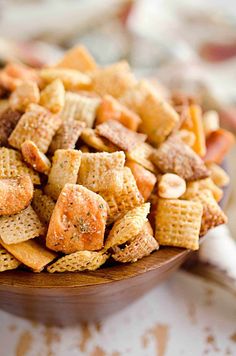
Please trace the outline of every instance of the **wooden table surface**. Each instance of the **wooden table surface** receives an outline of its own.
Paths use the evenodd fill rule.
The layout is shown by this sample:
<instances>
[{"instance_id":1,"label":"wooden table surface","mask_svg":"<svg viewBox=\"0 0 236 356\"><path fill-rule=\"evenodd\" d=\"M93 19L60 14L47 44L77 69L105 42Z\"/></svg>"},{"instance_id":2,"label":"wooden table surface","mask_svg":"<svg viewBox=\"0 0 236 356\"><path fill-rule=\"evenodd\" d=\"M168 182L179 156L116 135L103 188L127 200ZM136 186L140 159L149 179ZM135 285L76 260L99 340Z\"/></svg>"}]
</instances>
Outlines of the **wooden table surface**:
<instances>
[{"instance_id":1,"label":"wooden table surface","mask_svg":"<svg viewBox=\"0 0 236 356\"><path fill-rule=\"evenodd\" d=\"M79 355L94 356L171 356L236 355L236 309L235 296L217 286L180 270L163 284L156 288L132 305L115 315L96 324L85 324L70 328L47 328L18 318L0 311L0 356L75 356Z\"/></svg>"}]
</instances>

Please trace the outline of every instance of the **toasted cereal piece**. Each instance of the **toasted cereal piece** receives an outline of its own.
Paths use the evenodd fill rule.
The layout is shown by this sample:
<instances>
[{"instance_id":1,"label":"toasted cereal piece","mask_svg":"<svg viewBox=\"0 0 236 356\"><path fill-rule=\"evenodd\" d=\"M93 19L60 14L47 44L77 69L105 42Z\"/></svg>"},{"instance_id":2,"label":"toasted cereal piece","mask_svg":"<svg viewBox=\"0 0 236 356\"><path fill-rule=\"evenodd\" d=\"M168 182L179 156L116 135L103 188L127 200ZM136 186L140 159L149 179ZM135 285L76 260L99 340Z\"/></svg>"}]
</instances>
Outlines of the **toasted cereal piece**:
<instances>
[{"instance_id":1,"label":"toasted cereal piece","mask_svg":"<svg viewBox=\"0 0 236 356\"><path fill-rule=\"evenodd\" d=\"M102 123L111 119L119 121L122 124L129 129L135 131L137 131L138 127L141 122L141 120L139 116L134 112L118 102L116 99L109 95L105 95L103 98L98 110L96 122L97 125Z\"/></svg>"},{"instance_id":2,"label":"toasted cereal piece","mask_svg":"<svg viewBox=\"0 0 236 356\"><path fill-rule=\"evenodd\" d=\"M179 176L175 174L169 173L165 173L167 174L162 175L159 180L158 183L158 193L159 197L167 199L177 199L183 195L185 193L186 189L186 183L184 179Z\"/></svg>"},{"instance_id":3,"label":"toasted cereal piece","mask_svg":"<svg viewBox=\"0 0 236 356\"><path fill-rule=\"evenodd\" d=\"M193 192L192 197L189 193L188 200L199 202L202 204L203 208L202 220L201 225L200 236L204 236L210 229L215 227L219 225L227 223L228 220L226 216L219 206L214 198L212 191L208 189L204 189L198 192Z\"/></svg>"},{"instance_id":4,"label":"toasted cereal piece","mask_svg":"<svg viewBox=\"0 0 236 356\"><path fill-rule=\"evenodd\" d=\"M186 192L181 198L185 199L189 200L188 199L206 189L211 191L216 201L219 202L223 196L223 192L213 181L210 177L208 178L207 178L188 183Z\"/></svg>"},{"instance_id":5,"label":"toasted cereal piece","mask_svg":"<svg viewBox=\"0 0 236 356\"><path fill-rule=\"evenodd\" d=\"M209 169L211 178L216 185L220 187L223 187L229 184L230 179L228 175L224 170L223 168L222 168L218 165L212 162L207 162L209 163L206 163L207 168Z\"/></svg>"},{"instance_id":6,"label":"toasted cereal piece","mask_svg":"<svg viewBox=\"0 0 236 356\"><path fill-rule=\"evenodd\" d=\"M159 148L153 153L152 158L153 163L155 164L162 173L174 173L178 175L184 179L188 181L196 180L208 177L209 173L204 163L201 159L190 147L183 143L179 137L175 135L168 138L165 142L161 144Z\"/></svg>"},{"instance_id":7,"label":"toasted cereal piece","mask_svg":"<svg viewBox=\"0 0 236 356\"><path fill-rule=\"evenodd\" d=\"M0 86L8 90L12 91L16 89L16 87L26 81L32 81L38 83L39 83L39 78L37 72L33 69L28 67L21 63L10 63L5 66L5 67L0 73Z\"/></svg>"},{"instance_id":8,"label":"toasted cereal piece","mask_svg":"<svg viewBox=\"0 0 236 356\"><path fill-rule=\"evenodd\" d=\"M0 179L0 215L11 215L16 214L25 209L30 203L33 196L33 184L31 179L29 175L23 175L15 178L5 179Z\"/></svg>"},{"instance_id":9,"label":"toasted cereal piece","mask_svg":"<svg viewBox=\"0 0 236 356\"><path fill-rule=\"evenodd\" d=\"M195 141L196 138L194 133L186 129L182 129L178 131L177 130L176 134L179 135L179 136L184 143L191 147L194 145Z\"/></svg>"},{"instance_id":10,"label":"toasted cereal piece","mask_svg":"<svg viewBox=\"0 0 236 356\"><path fill-rule=\"evenodd\" d=\"M149 92L156 92L156 88L148 81L144 79L139 81L133 86L127 89L119 99L120 102L124 105L138 114L140 114L144 101Z\"/></svg>"},{"instance_id":11,"label":"toasted cereal piece","mask_svg":"<svg viewBox=\"0 0 236 356\"><path fill-rule=\"evenodd\" d=\"M109 255L94 251L78 251L71 254L65 256L59 259L47 268L47 271L51 273L60 272L75 272L84 271L86 270L93 271L97 269L106 262L106 261L109 257Z\"/></svg>"},{"instance_id":12,"label":"toasted cereal piece","mask_svg":"<svg viewBox=\"0 0 236 356\"><path fill-rule=\"evenodd\" d=\"M28 81L24 82L18 86L17 87L12 93L10 97L9 102L11 109L15 111L24 112L29 104L33 103L36 104L39 102L40 96L39 89L36 82Z\"/></svg>"},{"instance_id":13,"label":"toasted cereal piece","mask_svg":"<svg viewBox=\"0 0 236 356\"><path fill-rule=\"evenodd\" d=\"M27 140L32 140L38 147L43 153L46 153L53 137L56 132L60 126L62 120L57 116L52 114L46 109L40 106L32 103L29 107L29 111L25 112L21 117L15 128L11 134L8 140L11 146L20 150L23 142Z\"/></svg>"},{"instance_id":14,"label":"toasted cereal piece","mask_svg":"<svg viewBox=\"0 0 236 356\"><path fill-rule=\"evenodd\" d=\"M140 233L132 240L127 242L124 248L119 247L117 246L113 248L113 251L112 258L118 262L125 263L133 263L142 258L151 254L153 251L158 250L159 246L157 240L152 236L154 235L150 234L144 226L144 227Z\"/></svg>"},{"instance_id":15,"label":"toasted cereal piece","mask_svg":"<svg viewBox=\"0 0 236 356\"><path fill-rule=\"evenodd\" d=\"M214 110L207 110L203 115L203 126L205 134L206 137L210 135L211 133L220 129L220 120L218 112Z\"/></svg>"},{"instance_id":16,"label":"toasted cereal piece","mask_svg":"<svg viewBox=\"0 0 236 356\"><path fill-rule=\"evenodd\" d=\"M129 167L125 167L123 170L124 178L123 176L124 181L122 191L117 191L112 192L108 191L103 191L99 193L105 200L108 204L109 208L108 223L111 223L117 220L121 216L128 211L142 204L144 200L141 194L138 189L135 179Z\"/></svg>"},{"instance_id":17,"label":"toasted cereal piece","mask_svg":"<svg viewBox=\"0 0 236 356\"><path fill-rule=\"evenodd\" d=\"M65 90L62 81L59 79L55 79L42 90L40 96L40 105L41 105L46 108L50 111L55 114L59 113L63 108L65 103Z\"/></svg>"},{"instance_id":18,"label":"toasted cereal piece","mask_svg":"<svg viewBox=\"0 0 236 356\"><path fill-rule=\"evenodd\" d=\"M42 190L38 189L36 189L35 188L32 202L32 206L35 211L39 217L42 222L47 225L49 222L53 211L55 207L55 203L51 197L43 193Z\"/></svg>"},{"instance_id":19,"label":"toasted cereal piece","mask_svg":"<svg viewBox=\"0 0 236 356\"><path fill-rule=\"evenodd\" d=\"M207 151L205 156L204 159L205 162L213 162L219 164L221 164L226 155L235 143L235 139L234 135L230 132L226 130L222 129L213 132L208 136L206 141Z\"/></svg>"},{"instance_id":20,"label":"toasted cereal piece","mask_svg":"<svg viewBox=\"0 0 236 356\"><path fill-rule=\"evenodd\" d=\"M20 262L13 256L9 253L8 254L7 250L2 247L0 247L0 272L4 272L3 271L16 269L20 264Z\"/></svg>"},{"instance_id":21,"label":"toasted cereal piece","mask_svg":"<svg viewBox=\"0 0 236 356\"><path fill-rule=\"evenodd\" d=\"M141 143L132 150L131 151L126 153L128 159L132 160L141 165L145 168L154 173L156 172L156 169L154 165L151 161L151 158L154 151L154 148L150 145L148 143L144 142L145 143Z\"/></svg>"},{"instance_id":22,"label":"toasted cereal piece","mask_svg":"<svg viewBox=\"0 0 236 356\"><path fill-rule=\"evenodd\" d=\"M200 106L196 104L192 104L190 105L189 106L189 120L185 120L184 124L182 126L183 129L186 129L191 132L194 133L195 138L194 145L193 143L192 148L199 156L203 157L206 153L206 148L205 135L203 127L202 111Z\"/></svg>"},{"instance_id":23,"label":"toasted cereal piece","mask_svg":"<svg viewBox=\"0 0 236 356\"><path fill-rule=\"evenodd\" d=\"M97 68L96 63L94 59L84 46L79 45L79 46L74 47L66 52L62 59L55 65L55 67L60 68L64 68L78 70L82 72L87 72L95 70Z\"/></svg>"},{"instance_id":24,"label":"toasted cereal piece","mask_svg":"<svg viewBox=\"0 0 236 356\"><path fill-rule=\"evenodd\" d=\"M21 115L18 111L14 111L10 108L6 108L6 110L2 111L0 115L0 146L7 146L8 144L8 138L18 122L21 116Z\"/></svg>"},{"instance_id":25,"label":"toasted cereal piece","mask_svg":"<svg viewBox=\"0 0 236 356\"><path fill-rule=\"evenodd\" d=\"M80 250L100 250L103 246L105 228L107 216L107 205L101 196L80 185L72 184L66 184L61 193L58 199L50 221L46 241L47 247L55 251L60 251L68 254Z\"/></svg>"},{"instance_id":26,"label":"toasted cereal piece","mask_svg":"<svg viewBox=\"0 0 236 356\"><path fill-rule=\"evenodd\" d=\"M60 115L62 121L67 121L68 119L72 119L85 122L85 123L88 127L92 127L94 123L96 115L97 110L100 103L100 99L95 97L90 97L78 94L77 93L67 92L65 96L65 104L63 109Z\"/></svg>"},{"instance_id":27,"label":"toasted cereal piece","mask_svg":"<svg viewBox=\"0 0 236 356\"><path fill-rule=\"evenodd\" d=\"M30 140L25 140L21 147L21 149L22 155L25 161L37 171L41 173L48 174L49 171L51 167L51 163L50 161L44 153L42 153L34 142Z\"/></svg>"},{"instance_id":28,"label":"toasted cereal piece","mask_svg":"<svg viewBox=\"0 0 236 356\"><path fill-rule=\"evenodd\" d=\"M158 202L156 214L156 232L155 236L160 245L164 245L171 246L181 247L193 250L197 250L199 247L199 236L201 224L202 213L203 211L202 204L198 202L188 201L173 199L159 199Z\"/></svg>"},{"instance_id":29,"label":"toasted cereal piece","mask_svg":"<svg viewBox=\"0 0 236 356\"><path fill-rule=\"evenodd\" d=\"M82 153L89 153L90 152L90 148L86 145L84 145L80 146L79 150L80 149Z\"/></svg>"},{"instance_id":30,"label":"toasted cereal piece","mask_svg":"<svg viewBox=\"0 0 236 356\"><path fill-rule=\"evenodd\" d=\"M126 162L126 166L130 168L135 179L137 186L145 201L148 199L155 185L157 180L154 174L147 170L143 167L134 161L129 160Z\"/></svg>"},{"instance_id":31,"label":"toasted cereal piece","mask_svg":"<svg viewBox=\"0 0 236 356\"><path fill-rule=\"evenodd\" d=\"M67 182L68 183L75 184L77 181L78 173L81 161L81 157L82 155L81 151L67 149L69 150L57 150L53 156L52 165L51 169L49 173L48 182L45 188L45 193L52 197L53 199L57 199L61 191Z\"/></svg>"},{"instance_id":32,"label":"toasted cereal piece","mask_svg":"<svg viewBox=\"0 0 236 356\"><path fill-rule=\"evenodd\" d=\"M86 144L94 148L99 151L112 152L114 152L118 150L118 147L114 145L108 140L97 135L96 131L92 129L88 128L87 128L82 131L81 138Z\"/></svg>"},{"instance_id":33,"label":"toasted cereal piece","mask_svg":"<svg viewBox=\"0 0 236 356\"><path fill-rule=\"evenodd\" d=\"M5 244L0 238L0 244L19 261L25 265L30 268L35 272L41 272L45 266L52 262L57 256L54 252L47 250L45 247L33 240L30 240L14 244Z\"/></svg>"},{"instance_id":34,"label":"toasted cereal piece","mask_svg":"<svg viewBox=\"0 0 236 356\"><path fill-rule=\"evenodd\" d=\"M85 123L83 122L77 121L73 119L70 119L64 122L63 122L56 134L53 138L49 148L49 152L52 154L58 149L74 149L77 142L81 134L85 127Z\"/></svg>"},{"instance_id":35,"label":"toasted cereal piece","mask_svg":"<svg viewBox=\"0 0 236 356\"><path fill-rule=\"evenodd\" d=\"M146 140L147 136L143 134L137 133L128 129L124 126L118 122L114 120L109 120L97 126L96 127L96 131L100 136L104 137L117 146L126 151L131 151L140 144L144 142Z\"/></svg>"},{"instance_id":36,"label":"toasted cereal piece","mask_svg":"<svg viewBox=\"0 0 236 356\"><path fill-rule=\"evenodd\" d=\"M102 69L98 69L92 73L92 90L101 96L108 94L114 97L114 98L118 98L122 96L128 89L132 87L136 84L136 80L134 76L131 72L128 64L125 60L120 62L116 63Z\"/></svg>"},{"instance_id":37,"label":"toasted cereal piece","mask_svg":"<svg viewBox=\"0 0 236 356\"><path fill-rule=\"evenodd\" d=\"M112 153L101 152L95 153L82 153L81 163L78 176L78 183L95 192L99 192L106 191L110 192L117 191L121 191L123 186L123 170L125 162L125 155L123 151L120 151Z\"/></svg>"},{"instance_id":38,"label":"toasted cereal piece","mask_svg":"<svg viewBox=\"0 0 236 356\"><path fill-rule=\"evenodd\" d=\"M30 175L31 179L34 184L40 184L40 178L37 172L36 172L25 164L20 153L20 152L5 147L1 147L0 150L0 179L7 178L15 178L21 175L26 174Z\"/></svg>"},{"instance_id":39,"label":"toasted cereal piece","mask_svg":"<svg viewBox=\"0 0 236 356\"><path fill-rule=\"evenodd\" d=\"M43 81L47 84L51 83L52 82L57 79L61 80L66 90L73 90L86 89L90 87L91 85L91 78L87 75L77 70L72 69L56 68L45 68L40 71L40 76Z\"/></svg>"},{"instance_id":40,"label":"toasted cereal piece","mask_svg":"<svg viewBox=\"0 0 236 356\"><path fill-rule=\"evenodd\" d=\"M140 114L142 121L139 128L140 132L147 134L149 141L156 145L162 143L166 138L173 130L179 122L179 116L172 106L166 101L161 97L160 98L156 90L150 90L145 97L140 109Z\"/></svg>"},{"instance_id":41,"label":"toasted cereal piece","mask_svg":"<svg viewBox=\"0 0 236 356\"><path fill-rule=\"evenodd\" d=\"M105 250L108 250L109 248L124 244L128 241L131 240L141 232L143 228L145 223L148 221L147 216L149 212L150 208L150 203L146 203L129 211L122 217L115 222L109 234L105 243Z\"/></svg>"},{"instance_id":42,"label":"toasted cereal piece","mask_svg":"<svg viewBox=\"0 0 236 356\"><path fill-rule=\"evenodd\" d=\"M45 229L32 207L29 205L26 209L15 215L8 215L0 217L0 221L1 237L4 243L8 244L12 244L17 243L31 239L42 235L45 233Z\"/></svg>"}]
</instances>

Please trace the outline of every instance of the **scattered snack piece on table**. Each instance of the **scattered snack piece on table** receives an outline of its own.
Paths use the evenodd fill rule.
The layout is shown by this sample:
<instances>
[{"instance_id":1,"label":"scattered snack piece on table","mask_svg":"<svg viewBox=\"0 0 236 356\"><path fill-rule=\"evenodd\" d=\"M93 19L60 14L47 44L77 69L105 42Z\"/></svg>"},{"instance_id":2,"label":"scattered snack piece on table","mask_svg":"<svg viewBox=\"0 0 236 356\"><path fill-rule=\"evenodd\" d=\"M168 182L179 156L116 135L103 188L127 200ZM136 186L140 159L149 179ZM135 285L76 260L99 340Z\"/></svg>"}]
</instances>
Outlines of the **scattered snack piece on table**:
<instances>
[{"instance_id":1,"label":"scattered snack piece on table","mask_svg":"<svg viewBox=\"0 0 236 356\"><path fill-rule=\"evenodd\" d=\"M46 241L47 247L55 251L60 251L67 254L82 250L98 250L103 248L105 229L107 217L107 204L101 196L80 185L74 184L66 184L58 199L50 220Z\"/></svg>"},{"instance_id":2,"label":"scattered snack piece on table","mask_svg":"<svg viewBox=\"0 0 236 356\"><path fill-rule=\"evenodd\" d=\"M235 141L232 133L219 127L219 114L215 111L204 111L202 100L184 93L177 93L163 87L155 80L136 79L127 62L123 61L104 67L98 66L93 58L83 46L77 46L68 51L55 65L36 70L19 63L10 63L0 70L0 271L28 267L35 273L46 269L49 273L93 271L105 264L109 264L109 257L115 263L134 263L165 245L195 250L199 248L199 238L207 233L209 229L227 222L227 218L218 204L223 195L222 187L229 183L229 177L219 165ZM158 250L153 256L158 258Z\"/></svg>"},{"instance_id":3,"label":"scattered snack piece on table","mask_svg":"<svg viewBox=\"0 0 236 356\"><path fill-rule=\"evenodd\" d=\"M21 149L22 155L24 159L32 168L38 172L46 174L48 174L49 171L51 167L51 163L50 161L44 153L40 152L40 151L37 146L34 142L30 140L25 140L21 147Z\"/></svg>"}]
</instances>

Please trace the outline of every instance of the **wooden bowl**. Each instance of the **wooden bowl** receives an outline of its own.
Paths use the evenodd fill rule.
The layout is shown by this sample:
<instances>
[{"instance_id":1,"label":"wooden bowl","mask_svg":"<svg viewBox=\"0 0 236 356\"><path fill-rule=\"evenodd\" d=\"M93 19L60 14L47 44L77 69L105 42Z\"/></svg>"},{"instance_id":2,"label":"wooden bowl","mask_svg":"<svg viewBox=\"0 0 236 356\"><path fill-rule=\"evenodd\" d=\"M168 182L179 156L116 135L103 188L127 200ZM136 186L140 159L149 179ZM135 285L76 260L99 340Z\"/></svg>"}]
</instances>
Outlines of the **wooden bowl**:
<instances>
[{"instance_id":1,"label":"wooden bowl","mask_svg":"<svg viewBox=\"0 0 236 356\"><path fill-rule=\"evenodd\" d=\"M0 308L6 311L22 317L27 318L50 325L69 325L84 321L100 320L128 305L165 279L179 267L185 260L191 251L175 248L161 248L161 249L133 264L122 265L118 265L110 267L105 267L93 272L53 274L46 273L36 274L19 270L0 273Z\"/></svg>"}]
</instances>

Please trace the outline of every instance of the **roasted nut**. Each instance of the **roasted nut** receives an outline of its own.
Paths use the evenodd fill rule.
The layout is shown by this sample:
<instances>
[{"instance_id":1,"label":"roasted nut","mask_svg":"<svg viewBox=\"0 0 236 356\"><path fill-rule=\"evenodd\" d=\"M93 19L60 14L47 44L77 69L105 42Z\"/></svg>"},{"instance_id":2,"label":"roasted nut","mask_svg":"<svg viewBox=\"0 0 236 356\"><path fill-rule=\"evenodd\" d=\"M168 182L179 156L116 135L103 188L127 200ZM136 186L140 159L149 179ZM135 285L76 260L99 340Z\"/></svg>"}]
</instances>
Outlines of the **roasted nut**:
<instances>
[{"instance_id":1,"label":"roasted nut","mask_svg":"<svg viewBox=\"0 0 236 356\"><path fill-rule=\"evenodd\" d=\"M175 174L169 173L162 175L159 181L158 186L158 194L161 198L172 199L176 199L183 195L185 193L186 189L186 183L184 179L179 176Z\"/></svg>"}]
</instances>

